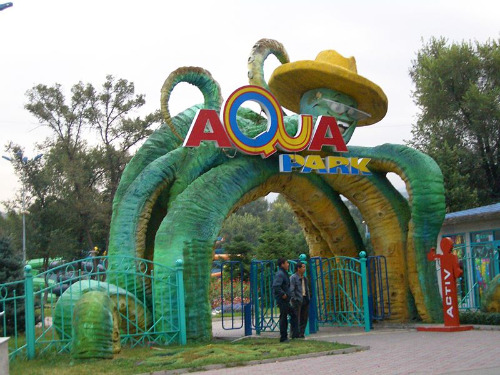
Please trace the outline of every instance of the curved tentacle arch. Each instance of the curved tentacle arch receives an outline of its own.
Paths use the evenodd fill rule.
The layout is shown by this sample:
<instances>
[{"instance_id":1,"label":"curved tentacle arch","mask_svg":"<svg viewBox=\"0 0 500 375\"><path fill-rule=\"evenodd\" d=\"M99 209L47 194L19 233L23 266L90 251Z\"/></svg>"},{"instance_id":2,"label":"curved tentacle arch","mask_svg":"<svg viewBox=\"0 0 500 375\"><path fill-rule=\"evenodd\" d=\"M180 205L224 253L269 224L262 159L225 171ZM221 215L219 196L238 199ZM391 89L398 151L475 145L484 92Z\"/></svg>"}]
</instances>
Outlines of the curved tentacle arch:
<instances>
[{"instance_id":1,"label":"curved tentacle arch","mask_svg":"<svg viewBox=\"0 0 500 375\"><path fill-rule=\"evenodd\" d=\"M185 67L178 69L170 74L165 81L161 90L161 110L166 123L154 132L147 140L128 164L122 174L121 180L113 201L113 210L117 209L128 187L132 182L147 165L155 160L180 146L188 131L189 127L199 109L203 108L215 110L220 113L222 98L219 84L214 80L209 72L202 68L194 67ZM169 111L168 104L171 93L177 84L182 82L186 82L196 86L200 89L204 97L204 104L196 105L179 114L172 119Z\"/></svg>"},{"instance_id":2,"label":"curved tentacle arch","mask_svg":"<svg viewBox=\"0 0 500 375\"><path fill-rule=\"evenodd\" d=\"M402 145L385 144L374 148L350 147L350 154L362 157L371 157L370 169L384 173L393 172L397 174L405 181L409 197L410 219L408 225L407 250L407 268L409 285L414 298L419 315L425 321L440 321L442 315L439 290L434 286L438 284L434 265L426 260L426 255L430 248L436 246L436 241L445 213L445 207L443 177L439 167L433 159L418 151Z\"/></svg>"},{"instance_id":3,"label":"curved tentacle arch","mask_svg":"<svg viewBox=\"0 0 500 375\"><path fill-rule=\"evenodd\" d=\"M214 168L202 175L186 188L172 204L156 235L155 250L159 255L154 257L156 262L169 264L178 258L184 258L186 264L197 265L192 269L186 269L186 277L190 279L186 289L190 302L186 305L187 315L191 317L188 323L188 336L192 338L207 338L210 334L210 312L205 289L199 287L208 283L210 263L212 256L213 244L227 215L237 207L271 191L281 192L308 214L306 216L324 239L331 254L337 246L345 248L362 247L360 235L346 235L356 228L350 217L338 215L338 224L332 225L330 214L325 217L323 210L310 210L310 206L318 208L322 204L325 210L334 211L338 209L334 204L334 199L326 193L328 189L317 176L281 175L277 173L277 158L262 160L249 157L241 157ZM202 187L213 185L217 182L217 189L205 189ZM315 192L309 197L304 195L304 191ZM340 234L337 241L333 233ZM348 211L344 205L344 213ZM221 196L225 199L215 199ZM163 300L158 295L157 300ZM155 275L161 279L162 275Z\"/></svg>"},{"instance_id":4,"label":"curved tentacle arch","mask_svg":"<svg viewBox=\"0 0 500 375\"><path fill-rule=\"evenodd\" d=\"M171 120L168 103L171 93L177 84L182 82L186 82L196 86L201 90L205 100L204 108L216 110L219 113L222 103L222 99L220 87L207 70L199 67L181 67L170 74L165 81L161 90L161 111L166 123L170 128L173 134L182 142L185 138L179 134Z\"/></svg>"},{"instance_id":5,"label":"curved tentacle arch","mask_svg":"<svg viewBox=\"0 0 500 375\"><path fill-rule=\"evenodd\" d=\"M184 258L188 317L188 337L193 338L208 338L211 332L207 290L213 243L225 218L236 208L272 191L281 193L291 206L304 230L311 255L330 256L340 255L355 256L364 247L355 223L339 194L342 194L358 207L369 226L377 255L385 255L388 261L389 280L396 286L391 293L393 317L400 320L408 319L415 307L424 320L440 320L440 296L434 287L436 276L433 268L425 260L425 254L436 239L444 214L444 198L441 173L431 158L404 146L386 145L371 148L350 147L350 152L342 156L367 157L372 159L369 165L372 176L279 174L276 155L264 160L236 152L232 158L209 142L196 149L183 149L181 145L198 110L204 108L220 111L222 99L219 85L204 68L180 68L169 76L162 87L161 109L166 123L151 135L127 166L114 199L109 253L134 255L171 265L179 258ZM279 42L261 39L253 48L248 62L250 83L268 88L264 78L263 65L269 54L274 54L282 64L289 61L286 51ZM170 117L168 102L173 89L179 82L187 82L199 87L204 96L204 104L191 107L174 118ZM238 113L238 127L246 136L253 138L267 129L267 119L247 109L239 108ZM386 179L387 172L396 172L406 183L410 198L408 203ZM299 126L298 116L286 116L285 127L288 134L295 134ZM157 283L168 275L156 274ZM332 149L319 154L323 156L332 155ZM414 296L415 306L411 305L410 293ZM162 301L163 296L157 296L156 301Z\"/></svg>"},{"instance_id":6,"label":"curved tentacle arch","mask_svg":"<svg viewBox=\"0 0 500 375\"><path fill-rule=\"evenodd\" d=\"M248 60L248 76L250 84L262 87L269 91L269 87L264 77L264 62L271 53L283 64L290 62L289 56L284 47L280 42L270 39L260 39L253 47Z\"/></svg>"},{"instance_id":7,"label":"curved tentacle arch","mask_svg":"<svg viewBox=\"0 0 500 375\"><path fill-rule=\"evenodd\" d=\"M234 206L234 210L250 202L271 192L276 192L283 195L294 211L306 235L310 233L312 237L306 238L310 247L310 256L332 256L336 255L349 256L355 256L364 249L361 237L347 207L341 200L338 194L334 191L316 175L279 174L276 170L274 175L261 185L248 193Z\"/></svg>"},{"instance_id":8,"label":"curved tentacle arch","mask_svg":"<svg viewBox=\"0 0 500 375\"><path fill-rule=\"evenodd\" d=\"M160 128L153 132L140 148L129 162L123 171L119 185L113 201L113 211L116 211L120 205L126 192L129 187L137 177L150 163L172 151L179 147L179 140L173 134L169 126L163 124ZM177 133L184 137L187 132L188 126L193 120L198 110L203 105L196 105L184 111L172 119L173 124L176 129Z\"/></svg>"},{"instance_id":9,"label":"curved tentacle arch","mask_svg":"<svg viewBox=\"0 0 500 375\"><path fill-rule=\"evenodd\" d=\"M309 248L309 253L311 257L330 257L334 256L328 244L323 237L321 233L298 205L291 200L285 197L286 200L291 207L294 212L299 223L303 230L305 238Z\"/></svg>"}]
</instances>

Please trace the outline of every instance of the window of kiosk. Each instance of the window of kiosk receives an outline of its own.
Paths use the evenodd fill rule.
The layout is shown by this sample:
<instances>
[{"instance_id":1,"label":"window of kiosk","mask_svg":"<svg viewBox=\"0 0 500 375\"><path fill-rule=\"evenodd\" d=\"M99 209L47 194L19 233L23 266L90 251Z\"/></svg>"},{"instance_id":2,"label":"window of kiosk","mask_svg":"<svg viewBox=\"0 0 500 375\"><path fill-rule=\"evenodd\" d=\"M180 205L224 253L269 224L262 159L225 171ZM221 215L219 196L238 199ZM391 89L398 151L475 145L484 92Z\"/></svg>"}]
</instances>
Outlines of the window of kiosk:
<instances>
[{"instance_id":1,"label":"window of kiosk","mask_svg":"<svg viewBox=\"0 0 500 375\"><path fill-rule=\"evenodd\" d=\"M471 233L471 253L473 265L474 282L479 286L479 298L481 298L488 284L499 272L498 257L497 253L500 239L500 230L496 229L497 230L491 230Z\"/></svg>"}]
</instances>

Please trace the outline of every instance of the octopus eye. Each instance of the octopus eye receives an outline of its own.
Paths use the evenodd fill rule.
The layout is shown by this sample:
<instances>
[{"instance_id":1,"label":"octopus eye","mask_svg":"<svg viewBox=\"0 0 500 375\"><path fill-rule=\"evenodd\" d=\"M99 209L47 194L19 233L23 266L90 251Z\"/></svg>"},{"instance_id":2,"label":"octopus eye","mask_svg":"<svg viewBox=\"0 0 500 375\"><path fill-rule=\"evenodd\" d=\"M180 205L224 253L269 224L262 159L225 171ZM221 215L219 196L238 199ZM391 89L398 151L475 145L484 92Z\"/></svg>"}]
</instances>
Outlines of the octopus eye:
<instances>
[{"instance_id":1,"label":"octopus eye","mask_svg":"<svg viewBox=\"0 0 500 375\"><path fill-rule=\"evenodd\" d=\"M339 129L342 135L349 127L351 125L344 121L337 120L337 123L339 127Z\"/></svg>"}]
</instances>

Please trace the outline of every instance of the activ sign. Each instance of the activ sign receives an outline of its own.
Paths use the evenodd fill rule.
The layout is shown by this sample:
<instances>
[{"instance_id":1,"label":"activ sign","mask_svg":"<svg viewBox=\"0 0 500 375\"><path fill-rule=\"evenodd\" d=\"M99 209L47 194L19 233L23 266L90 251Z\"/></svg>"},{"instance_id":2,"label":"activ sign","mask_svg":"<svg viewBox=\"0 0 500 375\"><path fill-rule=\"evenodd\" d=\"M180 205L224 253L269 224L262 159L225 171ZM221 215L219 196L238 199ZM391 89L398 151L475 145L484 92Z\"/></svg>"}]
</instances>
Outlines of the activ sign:
<instances>
[{"instance_id":1,"label":"activ sign","mask_svg":"<svg viewBox=\"0 0 500 375\"><path fill-rule=\"evenodd\" d=\"M333 147L339 154L348 150L335 118L330 116L319 116L313 129L313 116L300 114L297 132L293 137L286 132L282 109L275 97L267 90L258 86L248 85L235 90L226 101L220 117L215 110L200 109L194 119L183 143L183 147L199 147L202 141L212 141L219 148L236 148L245 154L254 155L261 155L264 159L277 152L278 148L287 153L279 155L280 172L290 172L297 170L302 173L316 172L322 174L347 174L370 175L367 165L371 159L354 157L328 156L323 158L319 155L307 155L303 156L295 153L305 150L314 151L321 151L322 147L327 146ZM252 139L239 130L237 122L237 111L245 101L258 102L267 115L268 125L266 130Z\"/></svg>"}]
</instances>

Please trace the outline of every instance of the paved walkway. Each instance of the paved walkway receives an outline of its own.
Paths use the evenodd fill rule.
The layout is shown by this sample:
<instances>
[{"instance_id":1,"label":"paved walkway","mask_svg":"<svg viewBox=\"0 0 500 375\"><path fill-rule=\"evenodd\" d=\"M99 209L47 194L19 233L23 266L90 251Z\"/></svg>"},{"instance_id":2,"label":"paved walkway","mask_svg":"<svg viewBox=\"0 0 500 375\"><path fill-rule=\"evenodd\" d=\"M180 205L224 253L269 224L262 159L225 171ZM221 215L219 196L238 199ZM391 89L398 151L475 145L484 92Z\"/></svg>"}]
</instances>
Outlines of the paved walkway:
<instances>
[{"instance_id":1,"label":"paved walkway","mask_svg":"<svg viewBox=\"0 0 500 375\"><path fill-rule=\"evenodd\" d=\"M304 359L242 367L199 372L197 374L211 375L230 374L243 374L288 375L292 372L309 375L332 374L348 375L353 374L451 374L455 375L468 374L487 375L500 374L500 331L478 330L450 333L426 332L418 332L414 329L400 329L381 327L367 333L359 329L343 329L330 327L321 329L318 334L312 335L308 339L316 339L346 343L357 345L370 346L370 350L357 353ZM242 337L242 331L223 331L214 321L214 337ZM262 335L264 336L279 337L276 333Z\"/></svg>"}]
</instances>

